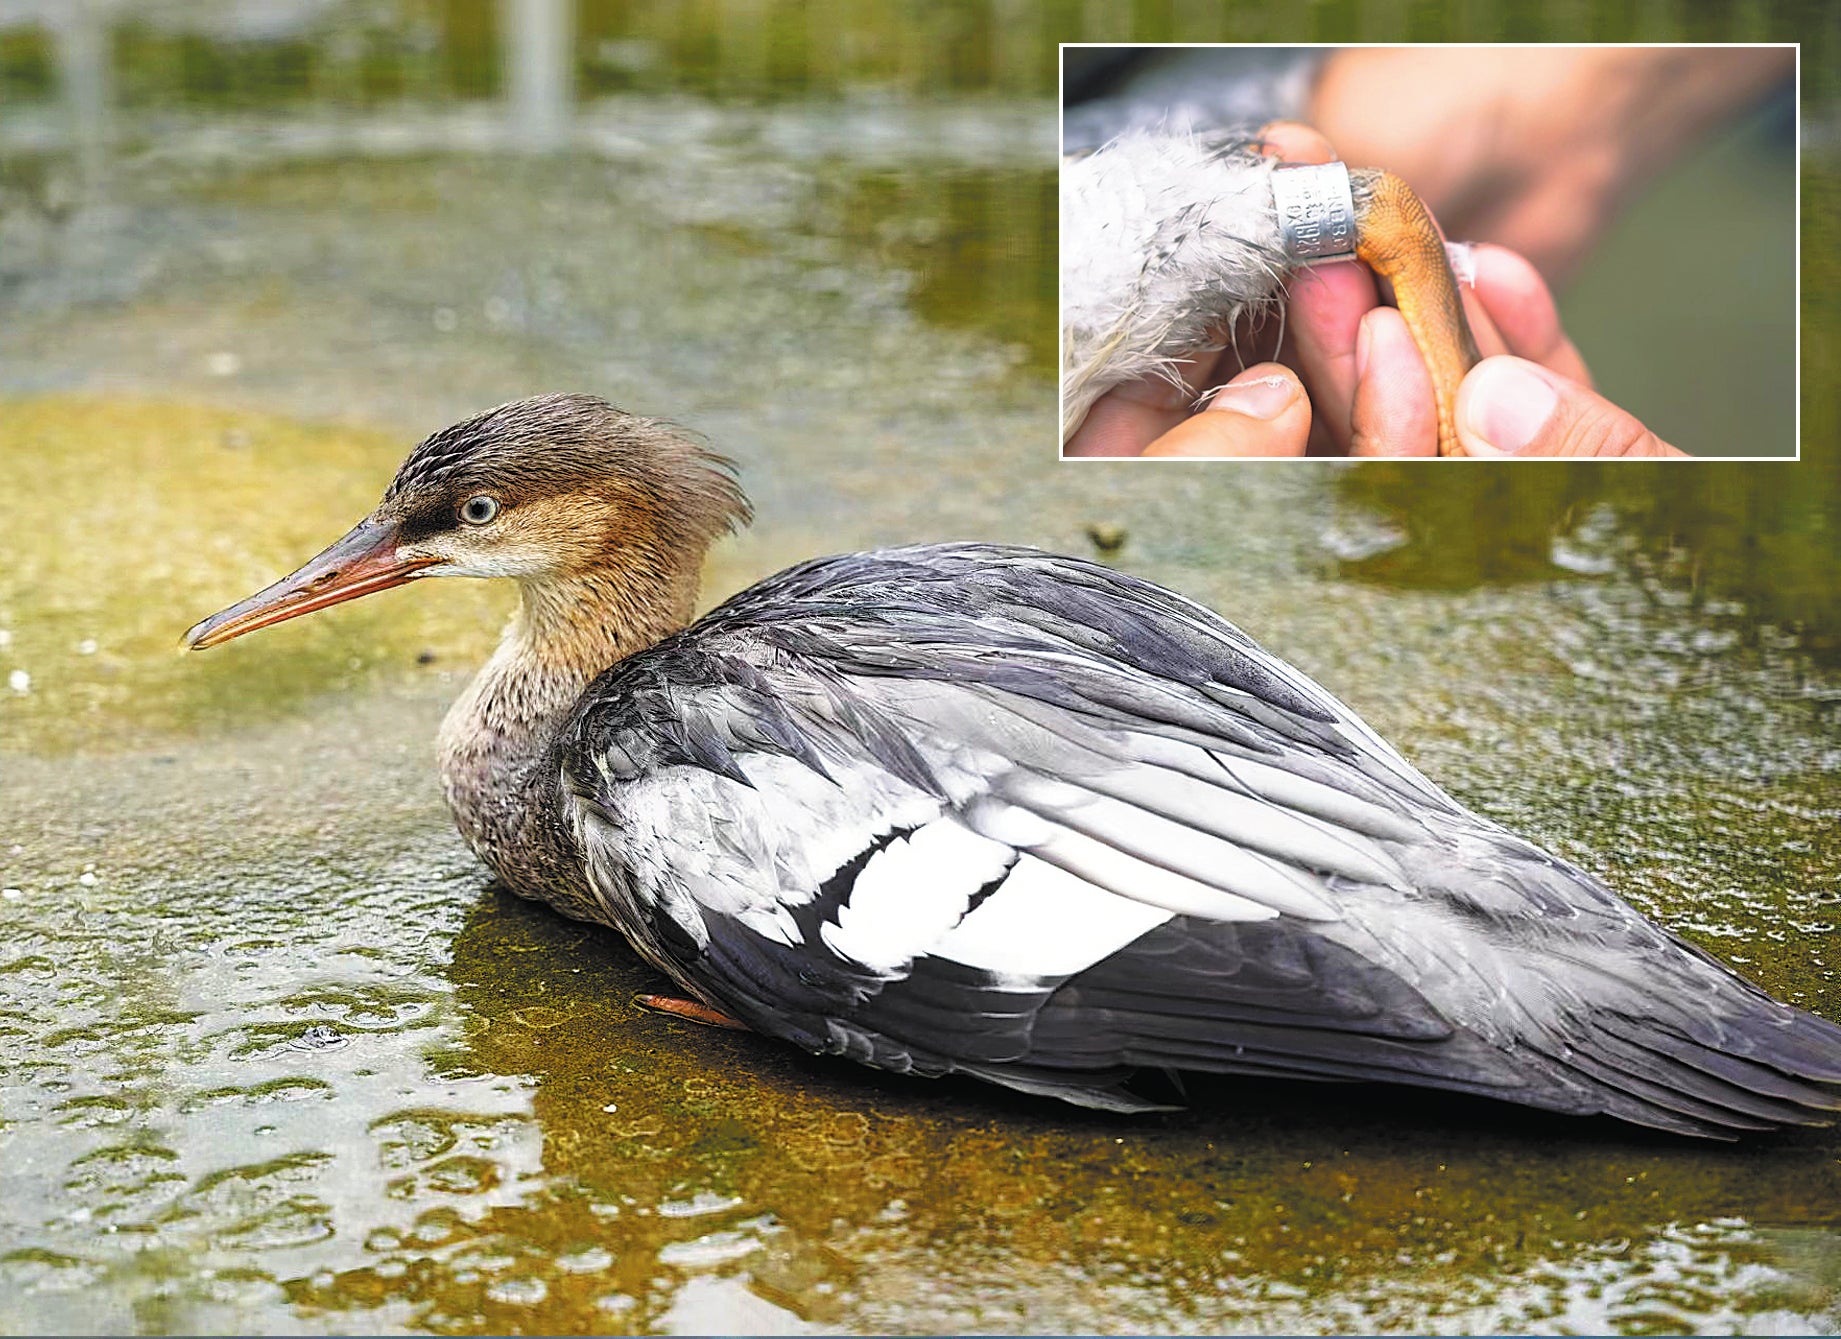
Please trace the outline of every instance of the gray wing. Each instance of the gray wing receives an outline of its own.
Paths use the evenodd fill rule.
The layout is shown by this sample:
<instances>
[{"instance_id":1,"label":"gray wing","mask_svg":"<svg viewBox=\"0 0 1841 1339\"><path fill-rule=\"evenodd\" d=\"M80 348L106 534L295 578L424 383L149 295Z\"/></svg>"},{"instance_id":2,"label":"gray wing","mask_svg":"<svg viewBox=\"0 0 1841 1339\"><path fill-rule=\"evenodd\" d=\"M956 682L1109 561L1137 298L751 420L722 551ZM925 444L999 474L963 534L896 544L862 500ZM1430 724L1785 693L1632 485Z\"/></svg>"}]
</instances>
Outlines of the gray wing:
<instances>
[{"instance_id":1,"label":"gray wing","mask_svg":"<svg viewBox=\"0 0 1841 1339\"><path fill-rule=\"evenodd\" d=\"M565 779L575 829L606 916L677 980L764 1033L897 1071L968 1074L1090 1105L1134 1109L1128 1076L1145 1068L1409 1082L1702 1134L1820 1121L1840 1105L1841 1029L1776 1002L1633 912L1588 876L1458 807L1321 689L1198 604L1096 565L987 546L934 546L823 560L777 576L596 683L568 734Z\"/></svg>"}]
</instances>

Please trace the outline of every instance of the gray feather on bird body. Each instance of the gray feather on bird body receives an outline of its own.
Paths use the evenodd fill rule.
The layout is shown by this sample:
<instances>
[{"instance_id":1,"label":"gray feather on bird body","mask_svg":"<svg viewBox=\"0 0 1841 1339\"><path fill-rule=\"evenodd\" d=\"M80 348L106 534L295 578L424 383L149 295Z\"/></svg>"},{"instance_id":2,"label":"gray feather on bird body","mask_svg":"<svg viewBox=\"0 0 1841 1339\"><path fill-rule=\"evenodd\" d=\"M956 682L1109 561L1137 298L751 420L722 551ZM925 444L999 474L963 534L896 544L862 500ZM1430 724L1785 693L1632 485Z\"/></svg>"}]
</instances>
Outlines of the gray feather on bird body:
<instances>
[{"instance_id":1,"label":"gray feather on bird body","mask_svg":"<svg viewBox=\"0 0 1841 1339\"><path fill-rule=\"evenodd\" d=\"M1211 944L1230 931L1318 963L1303 989L1229 1008L1218 968L1170 978L1168 949L1139 933L1081 973L1018 973L1010 955L978 985L941 935L854 985L846 1014L801 1025L820 1048L868 1058L897 1055L910 1073L956 1069L1041 1090L1112 1107L1134 1100L1093 1076L1147 1066L1410 1081L1705 1133L1755 1124L1757 1099L1659 1101L1668 1088L1632 1069L1628 1085L1575 1056L1605 1036L1594 1015L1605 1001L1632 1016L1662 1017L1696 1055L1707 1045L1679 1005L1658 1011L1653 992L1681 991L1699 1007L1716 995L1769 1026L1778 1082L1801 1098L1771 1097L1780 1120L1826 1110L1840 1065L1819 1060L1824 1025L1755 996L1718 991L1704 964L1578 871L1459 809L1302 676L1274 674L1239 630L1185 600L1098 566L1010 548L930 545L816 561L749 590L682 634L606 674L571 726L565 756L596 758L603 738L620 737L624 773L694 787L708 812L721 814L735 869L719 874L708 954L731 966L701 988L751 1022L780 1005L735 989L734 964L762 957L796 960L784 973L856 972L820 938L742 944L750 909L725 898L785 876L784 846L815 850L843 831L837 856L956 815L985 838L1038 838L1019 852L1129 899L1146 897L1145 885L1195 879L1221 894L1216 919L1184 914L1154 922L1180 943ZM1028 1022L1006 1024L1013 1061L997 1061L990 1034L958 1054L949 1035L920 1046L917 1019L937 1014L941 971L957 972L954 998L980 1019L979 991L1043 994ZM774 909L802 905L836 871L821 859L772 892ZM1368 998L1394 999L1359 1024L1333 1012L1350 989ZM1213 841L1262 867L1198 859ZM1076 835L1084 855L1064 861L1052 832ZM674 883L677 872L657 867L628 877ZM701 906L709 894L688 884L669 893ZM1312 811L1310 786L1342 801ZM1218 809L1198 805L1195 787L1214 787ZM708 956L675 965L693 982ZM1716 1091L1735 1071L1691 1080ZM1382 1046L1374 1029L1407 1031Z\"/></svg>"}]
</instances>

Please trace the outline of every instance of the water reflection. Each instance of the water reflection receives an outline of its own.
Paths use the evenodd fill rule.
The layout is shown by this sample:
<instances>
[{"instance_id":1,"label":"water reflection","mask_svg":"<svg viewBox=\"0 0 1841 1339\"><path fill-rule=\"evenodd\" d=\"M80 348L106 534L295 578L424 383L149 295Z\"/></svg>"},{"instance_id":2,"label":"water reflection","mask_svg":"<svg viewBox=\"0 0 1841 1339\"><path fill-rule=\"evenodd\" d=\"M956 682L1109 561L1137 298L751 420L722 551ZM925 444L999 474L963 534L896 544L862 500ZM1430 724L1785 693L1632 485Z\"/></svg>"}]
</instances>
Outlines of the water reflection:
<instances>
[{"instance_id":1,"label":"water reflection","mask_svg":"<svg viewBox=\"0 0 1841 1339\"><path fill-rule=\"evenodd\" d=\"M616 166L679 157L672 189L681 211L698 225L746 234L789 226L825 231L913 276L914 309L929 320L996 333L1039 369L1052 359L1055 296L1051 269L1040 260L1052 244L1054 131L1051 104L1016 97L1053 88L1053 47L1018 40L1028 23L905 14L874 6L827 17L823 7L725 5L700 15L589 0L390 0L222 0L196 5L147 0L11 0L0 15L0 241L0 297L43 277L42 255L79 249L123 221L100 204L133 203L226 168L549 153ZM806 182L772 181L767 161L822 180L823 198ZM832 287L862 279L836 273Z\"/></svg>"},{"instance_id":2,"label":"water reflection","mask_svg":"<svg viewBox=\"0 0 1841 1339\"><path fill-rule=\"evenodd\" d=\"M526 151L554 151L568 142L573 94L571 0L504 0L503 8L506 43L505 65L509 113L513 142Z\"/></svg>"},{"instance_id":3,"label":"water reflection","mask_svg":"<svg viewBox=\"0 0 1841 1339\"><path fill-rule=\"evenodd\" d=\"M1387 464L1346 470L1337 477L1349 510L1328 544L1341 575L1391 586L1460 590L1479 584L1602 575L1634 566L1656 585L1659 600L1674 592L1775 649L1797 646L1825 665L1841 664L1841 590L1833 579L1835 544L1830 519L1841 514L1841 472L1817 467L1800 470L1793 487L1776 471L1720 462L1685 471L1623 471L1584 464L1547 463L1514 471L1427 471Z\"/></svg>"},{"instance_id":4,"label":"water reflection","mask_svg":"<svg viewBox=\"0 0 1841 1339\"><path fill-rule=\"evenodd\" d=\"M647 1016L626 1001L656 982L606 931L570 925L503 894L480 902L455 940L452 974L468 1033L435 1067L531 1076L547 1185L538 1198L380 1244L376 1263L288 1286L310 1318L406 1303L417 1326L452 1332L567 1331L593 1324L671 1333L712 1289L726 1317L750 1315L765 1327L937 1332L1087 1329L1095 1322L1182 1332L1245 1328L1553 1328L1632 1332L1826 1305L1826 1291L1734 1211L1792 1224L1841 1194L1840 1146L1831 1133L1712 1153L1675 1141L1441 1096L1364 1093L1359 1113L1325 1104L1312 1085L1214 1084L1195 1094L1198 1112L1131 1121L1055 1111L968 1085L895 1080L787 1054L768 1043ZM1803 1249L1833 1250L1818 1228Z\"/></svg>"}]
</instances>

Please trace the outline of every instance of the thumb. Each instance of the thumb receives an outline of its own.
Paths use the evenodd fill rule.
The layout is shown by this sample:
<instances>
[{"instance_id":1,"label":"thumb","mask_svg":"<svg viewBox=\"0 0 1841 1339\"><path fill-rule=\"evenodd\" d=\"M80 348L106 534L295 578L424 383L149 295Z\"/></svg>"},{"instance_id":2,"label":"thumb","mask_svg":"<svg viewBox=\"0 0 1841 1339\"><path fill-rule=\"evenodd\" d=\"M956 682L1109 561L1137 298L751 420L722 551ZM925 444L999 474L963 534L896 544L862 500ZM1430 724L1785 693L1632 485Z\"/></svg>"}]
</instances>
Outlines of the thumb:
<instances>
[{"instance_id":1,"label":"thumb","mask_svg":"<svg viewBox=\"0 0 1841 1339\"><path fill-rule=\"evenodd\" d=\"M1157 457L1296 457L1304 455L1310 431L1311 413L1308 397L1294 372L1273 362L1250 367L1212 394L1205 409L1183 421L1148 446L1143 455Z\"/></svg>"},{"instance_id":2,"label":"thumb","mask_svg":"<svg viewBox=\"0 0 1841 1339\"><path fill-rule=\"evenodd\" d=\"M1481 458L1527 457L1682 457L1687 454L1660 440L1637 419L1590 390L1534 363L1506 355L1484 359L1465 377L1458 394L1455 419L1459 439L1468 455Z\"/></svg>"}]
</instances>

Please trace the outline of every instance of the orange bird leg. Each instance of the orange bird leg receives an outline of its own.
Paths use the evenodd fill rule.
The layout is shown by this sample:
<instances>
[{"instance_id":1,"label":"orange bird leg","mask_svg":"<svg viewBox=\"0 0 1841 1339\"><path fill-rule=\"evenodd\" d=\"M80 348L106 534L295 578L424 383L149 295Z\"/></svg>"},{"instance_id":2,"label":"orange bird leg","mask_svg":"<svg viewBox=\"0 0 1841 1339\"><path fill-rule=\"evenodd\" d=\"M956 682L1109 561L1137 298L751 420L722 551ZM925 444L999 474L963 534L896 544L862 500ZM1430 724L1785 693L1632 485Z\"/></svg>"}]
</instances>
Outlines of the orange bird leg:
<instances>
[{"instance_id":1,"label":"orange bird leg","mask_svg":"<svg viewBox=\"0 0 1841 1339\"><path fill-rule=\"evenodd\" d=\"M633 996L634 1003L647 1010L706 1025L736 1030L750 1031L748 1025L712 1007L699 1002L675 997L647 994Z\"/></svg>"},{"instance_id":2,"label":"orange bird leg","mask_svg":"<svg viewBox=\"0 0 1841 1339\"><path fill-rule=\"evenodd\" d=\"M1442 456L1463 456L1455 429L1455 403L1460 382L1480 358L1439 230L1427 209L1406 183L1389 172L1351 171L1357 234L1356 256L1391 283L1396 303L1427 365L1433 385L1437 410L1439 451Z\"/></svg>"}]
</instances>

